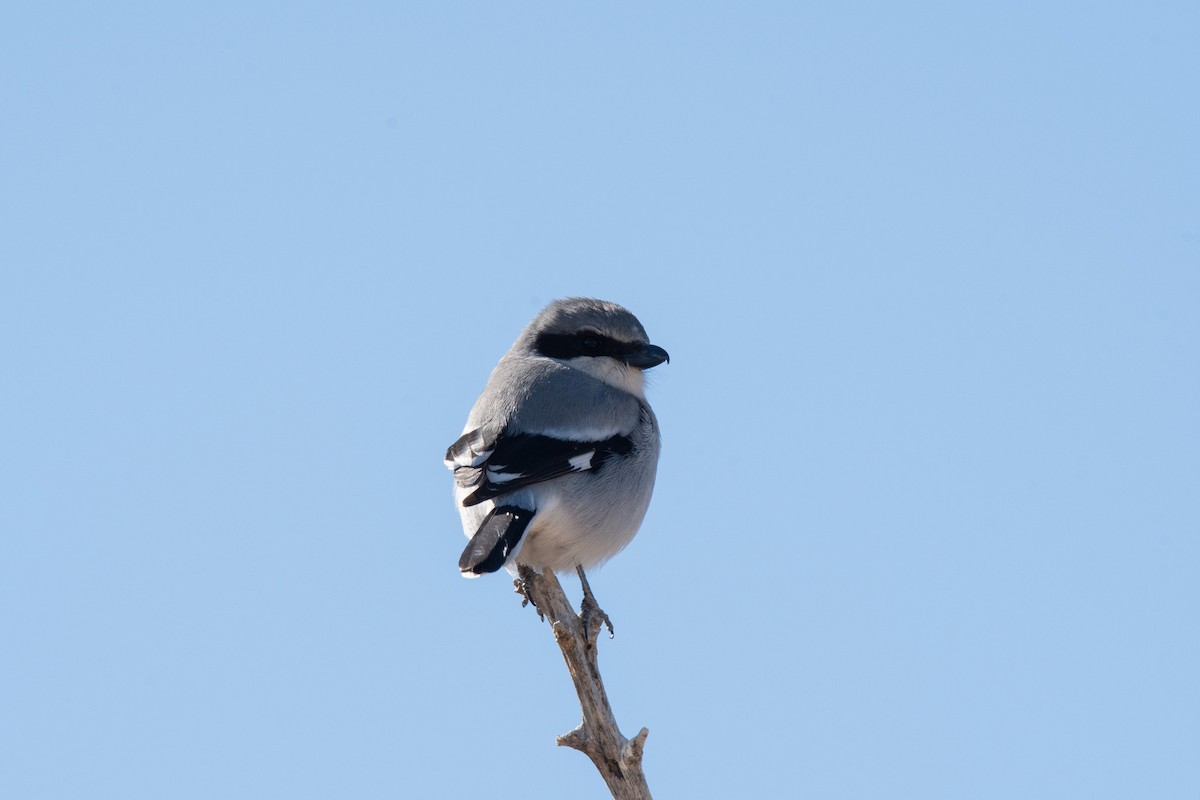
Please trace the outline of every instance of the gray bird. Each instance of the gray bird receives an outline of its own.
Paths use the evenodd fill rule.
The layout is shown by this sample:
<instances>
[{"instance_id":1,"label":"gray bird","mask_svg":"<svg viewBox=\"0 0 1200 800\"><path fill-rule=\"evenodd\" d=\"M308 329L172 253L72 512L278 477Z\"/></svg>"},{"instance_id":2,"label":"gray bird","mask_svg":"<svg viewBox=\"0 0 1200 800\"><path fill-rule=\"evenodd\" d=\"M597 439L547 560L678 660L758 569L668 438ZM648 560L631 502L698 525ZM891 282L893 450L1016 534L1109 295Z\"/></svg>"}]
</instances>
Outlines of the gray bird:
<instances>
[{"instance_id":1,"label":"gray bird","mask_svg":"<svg viewBox=\"0 0 1200 800\"><path fill-rule=\"evenodd\" d=\"M651 344L638 318L616 303L584 298L568 298L551 303L527 326L494 371L470 413L462 435L447 451L445 461L454 474L456 504L469 542L459 561L460 572L469 579L505 567L515 574L517 560L539 570L580 571L606 561L624 548L636 534L651 500L660 446L658 422L645 397L643 371L669 360L666 350Z\"/></svg>"}]
</instances>

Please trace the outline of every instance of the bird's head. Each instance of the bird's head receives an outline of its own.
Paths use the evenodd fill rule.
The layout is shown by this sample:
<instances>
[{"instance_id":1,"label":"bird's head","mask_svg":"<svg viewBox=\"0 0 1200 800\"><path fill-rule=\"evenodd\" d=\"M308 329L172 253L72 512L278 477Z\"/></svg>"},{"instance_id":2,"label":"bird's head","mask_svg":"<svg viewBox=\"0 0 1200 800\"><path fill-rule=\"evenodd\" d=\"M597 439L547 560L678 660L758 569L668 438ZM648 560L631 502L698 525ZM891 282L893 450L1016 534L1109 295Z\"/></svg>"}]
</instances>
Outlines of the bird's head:
<instances>
[{"instance_id":1,"label":"bird's head","mask_svg":"<svg viewBox=\"0 0 1200 800\"><path fill-rule=\"evenodd\" d=\"M568 298L552 302L532 321L522 336L521 343L538 355L551 358L573 368L579 369L605 382L641 397L644 391L643 371L670 360L667 351L651 343L641 323L631 312L616 303L588 298Z\"/></svg>"}]
</instances>

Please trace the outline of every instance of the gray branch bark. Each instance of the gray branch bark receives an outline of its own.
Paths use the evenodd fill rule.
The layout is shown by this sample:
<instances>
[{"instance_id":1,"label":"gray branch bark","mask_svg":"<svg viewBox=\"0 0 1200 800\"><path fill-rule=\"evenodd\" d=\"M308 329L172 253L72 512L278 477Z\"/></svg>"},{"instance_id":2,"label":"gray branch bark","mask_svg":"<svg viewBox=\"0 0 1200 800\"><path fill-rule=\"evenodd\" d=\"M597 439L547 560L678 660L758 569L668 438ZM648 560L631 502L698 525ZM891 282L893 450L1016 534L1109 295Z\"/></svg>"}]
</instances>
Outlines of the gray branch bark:
<instances>
[{"instance_id":1,"label":"gray branch bark","mask_svg":"<svg viewBox=\"0 0 1200 800\"><path fill-rule=\"evenodd\" d=\"M557 744L579 750L590 758L604 779L615 800L650 800L651 796L642 768L642 755L648 731L644 726L632 739L626 739L619 729L607 697L597 663L597 640L604 613L594 604L584 603L583 618L575 613L554 574L548 570L543 574L521 564L518 572L524 584L524 593L550 622L553 633L565 660L581 705L582 721L574 730L557 737Z\"/></svg>"}]
</instances>

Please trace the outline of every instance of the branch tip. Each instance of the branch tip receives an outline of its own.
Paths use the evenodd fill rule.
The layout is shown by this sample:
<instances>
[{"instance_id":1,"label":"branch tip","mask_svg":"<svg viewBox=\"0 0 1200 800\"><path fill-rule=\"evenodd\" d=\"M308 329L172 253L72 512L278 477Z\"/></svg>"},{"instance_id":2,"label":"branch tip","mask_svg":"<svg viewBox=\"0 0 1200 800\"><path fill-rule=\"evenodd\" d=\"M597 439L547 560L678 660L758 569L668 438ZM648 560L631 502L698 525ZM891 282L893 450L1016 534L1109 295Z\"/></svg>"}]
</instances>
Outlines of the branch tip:
<instances>
[{"instance_id":1,"label":"branch tip","mask_svg":"<svg viewBox=\"0 0 1200 800\"><path fill-rule=\"evenodd\" d=\"M579 726L565 734L558 736L556 740L557 745L568 747L585 752L587 751L588 737L584 729L584 725L582 722Z\"/></svg>"},{"instance_id":2,"label":"branch tip","mask_svg":"<svg viewBox=\"0 0 1200 800\"><path fill-rule=\"evenodd\" d=\"M648 736L648 728L642 727L640 730L632 739L628 740L622 749L620 759L622 767L627 768L641 763L644 750L645 742Z\"/></svg>"}]
</instances>

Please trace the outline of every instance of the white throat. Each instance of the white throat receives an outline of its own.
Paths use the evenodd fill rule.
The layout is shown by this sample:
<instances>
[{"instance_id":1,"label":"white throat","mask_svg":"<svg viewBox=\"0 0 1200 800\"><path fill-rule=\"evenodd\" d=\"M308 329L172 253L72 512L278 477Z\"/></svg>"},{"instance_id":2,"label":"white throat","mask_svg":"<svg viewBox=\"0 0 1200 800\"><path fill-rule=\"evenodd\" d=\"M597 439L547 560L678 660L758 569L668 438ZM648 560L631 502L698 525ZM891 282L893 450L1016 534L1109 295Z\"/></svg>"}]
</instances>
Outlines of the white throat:
<instances>
[{"instance_id":1,"label":"white throat","mask_svg":"<svg viewBox=\"0 0 1200 800\"><path fill-rule=\"evenodd\" d=\"M570 366L580 370L616 388L629 393L644 401L645 378L642 370L627 365L611 357L603 356L599 357L577 357L563 362Z\"/></svg>"}]
</instances>

